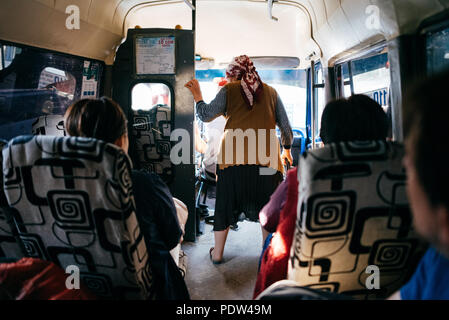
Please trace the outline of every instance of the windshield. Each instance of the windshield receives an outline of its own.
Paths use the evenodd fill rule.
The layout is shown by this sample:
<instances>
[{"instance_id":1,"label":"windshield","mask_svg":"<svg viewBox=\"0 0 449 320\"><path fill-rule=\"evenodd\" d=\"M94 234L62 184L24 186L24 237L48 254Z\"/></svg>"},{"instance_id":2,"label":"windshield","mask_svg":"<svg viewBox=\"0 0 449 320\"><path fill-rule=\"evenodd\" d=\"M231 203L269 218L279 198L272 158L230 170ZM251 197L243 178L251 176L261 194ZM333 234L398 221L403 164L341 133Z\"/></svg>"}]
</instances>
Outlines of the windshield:
<instances>
[{"instance_id":1,"label":"windshield","mask_svg":"<svg viewBox=\"0 0 449 320\"><path fill-rule=\"evenodd\" d=\"M306 72L303 70L293 70L262 70L258 71L262 81L271 86L277 91L283 103L291 125L293 129L305 130L306 124L306 88L307 84L306 79ZM204 101L208 103L214 99L219 89L219 82L223 80L225 76L225 69L211 69L209 70L197 70L196 75L201 87Z\"/></svg>"}]
</instances>

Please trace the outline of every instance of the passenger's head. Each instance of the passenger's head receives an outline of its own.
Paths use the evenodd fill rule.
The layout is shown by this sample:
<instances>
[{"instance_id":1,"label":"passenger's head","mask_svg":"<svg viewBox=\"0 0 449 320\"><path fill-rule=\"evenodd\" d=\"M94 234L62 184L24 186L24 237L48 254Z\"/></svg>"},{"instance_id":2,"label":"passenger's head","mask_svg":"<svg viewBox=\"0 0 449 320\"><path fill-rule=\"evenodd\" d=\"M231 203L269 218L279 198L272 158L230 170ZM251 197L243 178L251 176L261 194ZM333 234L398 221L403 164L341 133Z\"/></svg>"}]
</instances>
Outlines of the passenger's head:
<instances>
[{"instance_id":1,"label":"passenger's head","mask_svg":"<svg viewBox=\"0 0 449 320\"><path fill-rule=\"evenodd\" d=\"M354 141L381 140L386 138L388 134L388 120L387 116L379 104L367 96L363 95L354 95L349 98L336 100L327 104L323 112L321 122L321 130L320 135L324 144L335 142Z\"/></svg>"},{"instance_id":2,"label":"passenger's head","mask_svg":"<svg viewBox=\"0 0 449 320\"><path fill-rule=\"evenodd\" d=\"M125 115L119 105L109 98L103 97L99 99L83 99L76 102L67 109L65 116L65 126L67 133L71 136L90 137L105 141L105 142L112 143L120 147L127 153L129 144L127 130L127 123Z\"/></svg>"},{"instance_id":3,"label":"passenger's head","mask_svg":"<svg viewBox=\"0 0 449 320\"><path fill-rule=\"evenodd\" d=\"M406 156L404 162L407 170L409 198L415 221L415 227L419 233L449 257L449 92L446 87L449 82L449 72L430 79L416 87L407 98L404 107L404 131L406 139Z\"/></svg>"},{"instance_id":4,"label":"passenger's head","mask_svg":"<svg viewBox=\"0 0 449 320\"><path fill-rule=\"evenodd\" d=\"M253 63L250 58L246 55L242 55L237 57L233 58L233 60L228 66L226 70L226 77L230 82L240 80L248 73L254 74L259 80L260 78Z\"/></svg>"}]
</instances>

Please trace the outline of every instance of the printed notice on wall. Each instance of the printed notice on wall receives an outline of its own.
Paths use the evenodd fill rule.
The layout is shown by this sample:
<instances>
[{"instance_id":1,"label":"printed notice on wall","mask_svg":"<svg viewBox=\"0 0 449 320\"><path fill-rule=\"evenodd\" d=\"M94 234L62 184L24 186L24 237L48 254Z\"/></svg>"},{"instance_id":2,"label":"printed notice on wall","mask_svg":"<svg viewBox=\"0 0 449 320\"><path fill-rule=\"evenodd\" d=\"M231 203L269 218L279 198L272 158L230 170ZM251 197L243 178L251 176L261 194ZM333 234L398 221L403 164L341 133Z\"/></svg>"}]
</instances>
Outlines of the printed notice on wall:
<instances>
[{"instance_id":1,"label":"printed notice on wall","mask_svg":"<svg viewBox=\"0 0 449 320\"><path fill-rule=\"evenodd\" d=\"M83 79L82 84L81 99L88 98L97 98L97 91L99 74L98 65L95 63L89 61L85 61L83 71Z\"/></svg>"},{"instance_id":2,"label":"printed notice on wall","mask_svg":"<svg viewBox=\"0 0 449 320\"><path fill-rule=\"evenodd\" d=\"M136 37L136 69L137 74L175 74L175 37Z\"/></svg>"}]
</instances>

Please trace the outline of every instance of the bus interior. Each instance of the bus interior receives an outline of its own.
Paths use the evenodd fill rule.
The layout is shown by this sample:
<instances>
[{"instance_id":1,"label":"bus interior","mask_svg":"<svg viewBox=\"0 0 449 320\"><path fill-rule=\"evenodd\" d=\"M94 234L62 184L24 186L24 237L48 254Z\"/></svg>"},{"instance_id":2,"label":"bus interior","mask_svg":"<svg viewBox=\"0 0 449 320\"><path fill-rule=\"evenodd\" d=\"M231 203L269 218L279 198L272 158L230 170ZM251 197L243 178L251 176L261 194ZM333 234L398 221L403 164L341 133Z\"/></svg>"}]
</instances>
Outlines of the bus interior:
<instances>
[{"instance_id":1,"label":"bus interior","mask_svg":"<svg viewBox=\"0 0 449 320\"><path fill-rule=\"evenodd\" d=\"M294 135L292 146L293 166L297 167L303 154L321 147L320 122L323 110L328 101L357 94L368 95L381 105L389 119L389 141L403 143L403 100L409 86L415 81L444 69L449 63L449 0L196 0L2 0L0 4L0 138L5 141L24 135L66 136L63 115L72 103L83 98L110 97L120 105L127 116L130 145L129 153L133 168L156 172L168 186L173 196L187 205L188 213L182 250L186 256L185 282L193 300L252 300L262 246L262 237L259 224L240 220L229 234L225 254L227 263L217 266L209 262L209 249L213 242L212 222L214 213L216 180L202 171L203 155L196 151L194 139L189 139L185 163L173 161L170 156L173 146L183 135L176 130L182 129L195 138L204 138L204 124L195 117L195 102L184 84L194 78L199 80L205 102L213 100L225 75L226 67L234 57L244 54L251 58L263 81L276 89L283 101ZM3 234L0 220L0 257L6 256L11 240ZM148 48L155 43L160 46L162 54L148 61ZM28 243L28 254L33 257L32 245ZM354 296L367 298L364 294L354 291ZM311 278L315 273L316 265L309 270Z\"/></svg>"}]
</instances>

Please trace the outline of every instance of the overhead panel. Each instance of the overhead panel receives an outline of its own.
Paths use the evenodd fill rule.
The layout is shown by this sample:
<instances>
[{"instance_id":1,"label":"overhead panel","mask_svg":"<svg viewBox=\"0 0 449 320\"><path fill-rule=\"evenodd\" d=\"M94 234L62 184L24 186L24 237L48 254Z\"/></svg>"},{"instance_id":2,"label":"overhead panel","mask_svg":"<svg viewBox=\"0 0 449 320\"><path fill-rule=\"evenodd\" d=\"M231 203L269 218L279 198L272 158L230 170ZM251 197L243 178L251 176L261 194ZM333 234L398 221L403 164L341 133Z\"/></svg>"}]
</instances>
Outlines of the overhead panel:
<instances>
[{"instance_id":1,"label":"overhead panel","mask_svg":"<svg viewBox=\"0 0 449 320\"><path fill-rule=\"evenodd\" d=\"M196 40L196 52L203 57L215 59L217 69L229 63L234 56L245 54L251 56L295 56L299 58L304 55L305 45L310 37L310 22L306 14L300 8L275 3L273 7L273 15L277 17L278 21L271 20L268 16L266 2L234 1L197 1ZM185 29L191 29L191 9L183 2L161 6L143 5L134 9L128 14L125 25L129 28L134 28L137 24L143 28L161 27L172 28L179 24ZM166 10L169 5L170 10Z\"/></svg>"},{"instance_id":2,"label":"overhead panel","mask_svg":"<svg viewBox=\"0 0 449 320\"><path fill-rule=\"evenodd\" d=\"M150 4L137 7L129 12L124 23L126 29L132 29L137 25L143 28L165 28L174 29L176 25L180 25L185 30L192 30L192 10L183 2L179 2L177 3L169 3L162 5L158 5Z\"/></svg>"},{"instance_id":3,"label":"overhead panel","mask_svg":"<svg viewBox=\"0 0 449 320\"><path fill-rule=\"evenodd\" d=\"M66 21L69 16L62 9L65 2L60 4L56 1L57 10L47 2L24 0L2 0L0 15L0 19L2 26L0 29L0 39L18 43L86 57L101 60L105 60L113 50L114 45L120 43L121 36L113 33L108 30L86 22L81 18L79 30L70 30L66 28ZM81 4L80 8L81 14L87 17L88 11L88 7Z\"/></svg>"},{"instance_id":4,"label":"overhead panel","mask_svg":"<svg viewBox=\"0 0 449 320\"><path fill-rule=\"evenodd\" d=\"M36 0L34 1L39 2L49 7L54 7L54 2L56 1L52 0Z\"/></svg>"},{"instance_id":5,"label":"overhead panel","mask_svg":"<svg viewBox=\"0 0 449 320\"><path fill-rule=\"evenodd\" d=\"M322 48L324 60L374 39L384 38L388 40L396 37L400 34L415 33L421 21L449 7L449 0L295 0L280 0L274 3L272 14L280 20L276 22L268 18L266 1L224 0L197 0L197 47L203 56L212 56L219 63L224 63L237 54L287 56L296 56L302 60L316 50L316 42ZM103 60L113 57L115 48L126 35L127 29L139 24L143 27L165 27L172 28L179 23L185 29L191 29L191 20L190 9L180 0L2 0L0 39L6 40ZM67 17L65 11L68 6L75 4L80 8L81 22L81 30L71 31L64 28ZM365 27L366 11L369 5L379 6L380 10L381 30L370 30ZM312 25L314 39L310 39L310 21ZM296 7L295 3L304 8L306 12Z\"/></svg>"},{"instance_id":6,"label":"overhead panel","mask_svg":"<svg viewBox=\"0 0 449 320\"><path fill-rule=\"evenodd\" d=\"M88 23L95 24L102 28L109 30L114 33L121 35L123 31L121 24L115 25L113 23L113 19L116 13L117 5L122 1L118 0L93 0L90 5L90 8L88 18Z\"/></svg>"}]
</instances>

